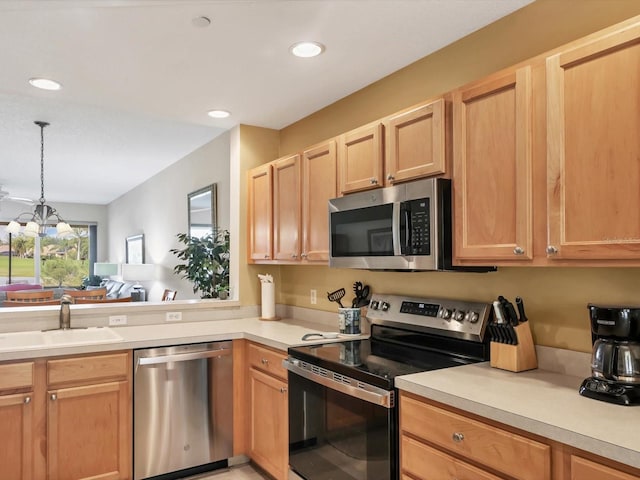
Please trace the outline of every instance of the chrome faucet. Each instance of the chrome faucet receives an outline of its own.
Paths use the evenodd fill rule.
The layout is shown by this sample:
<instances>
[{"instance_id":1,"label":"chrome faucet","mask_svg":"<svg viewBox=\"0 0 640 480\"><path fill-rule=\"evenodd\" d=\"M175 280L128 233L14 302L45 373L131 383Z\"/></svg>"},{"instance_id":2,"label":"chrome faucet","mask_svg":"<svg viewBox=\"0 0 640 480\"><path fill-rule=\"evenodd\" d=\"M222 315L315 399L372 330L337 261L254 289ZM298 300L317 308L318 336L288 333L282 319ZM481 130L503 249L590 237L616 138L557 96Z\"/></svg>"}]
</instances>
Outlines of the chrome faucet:
<instances>
[{"instance_id":1,"label":"chrome faucet","mask_svg":"<svg viewBox=\"0 0 640 480\"><path fill-rule=\"evenodd\" d=\"M68 295L62 295L60 301L61 299L61 306L59 318L59 328L65 330L71 328L70 322L71 318L71 314L70 305L72 302L72 297Z\"/></svg>"}]
</instances>

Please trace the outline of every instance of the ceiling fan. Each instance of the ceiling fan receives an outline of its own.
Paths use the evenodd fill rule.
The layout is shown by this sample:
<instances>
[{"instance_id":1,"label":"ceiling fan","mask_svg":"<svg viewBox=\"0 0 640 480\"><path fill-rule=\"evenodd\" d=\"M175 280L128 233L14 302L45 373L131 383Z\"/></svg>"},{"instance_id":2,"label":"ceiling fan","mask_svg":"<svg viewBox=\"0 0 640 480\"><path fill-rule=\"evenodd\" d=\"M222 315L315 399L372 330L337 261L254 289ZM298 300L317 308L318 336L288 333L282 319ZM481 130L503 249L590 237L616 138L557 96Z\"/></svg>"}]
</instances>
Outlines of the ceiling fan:
<instances>
[{"instance_id":1,"label":"ceiling fan","mask_svg":"<svg viewBox=\"0 0 640 480\"><path fill-rule=\"evenodd\" d=\"M4 189L4 188L0 183L0 202L11 202L20 203L28 205L34 205L35 201L31 199L23 197L11 196L8 191Z\"/></svg>"}]
</instances>

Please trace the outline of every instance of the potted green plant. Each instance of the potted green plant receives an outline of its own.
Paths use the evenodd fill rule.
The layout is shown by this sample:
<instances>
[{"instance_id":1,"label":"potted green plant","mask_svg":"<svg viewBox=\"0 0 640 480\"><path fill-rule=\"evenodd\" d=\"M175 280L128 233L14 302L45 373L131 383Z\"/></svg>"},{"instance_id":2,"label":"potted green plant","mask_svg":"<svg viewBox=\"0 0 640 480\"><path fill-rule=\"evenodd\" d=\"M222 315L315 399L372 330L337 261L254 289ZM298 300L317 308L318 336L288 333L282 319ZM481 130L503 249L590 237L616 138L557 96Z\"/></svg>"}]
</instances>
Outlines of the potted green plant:
<instances>
[{"instance_id":1,"label":"potted green plant","mask_svg":"<svg viewBox=\"0 0 640 480\"><path fill-rule=\"evenodd\" d=\"M184 233L177 234L178 240L186 246L182 249L171 249L170 252L176 255L181 260L185 261L185 264L179 264L174 267L174 272L193 283L193 293L200 292L202 298L216 298L227 299L229 291L229 250L230 246L229 239L229 232L225 230L219 230L211 234L201 237L194 237Z\"/></svg>"}]
</instances>

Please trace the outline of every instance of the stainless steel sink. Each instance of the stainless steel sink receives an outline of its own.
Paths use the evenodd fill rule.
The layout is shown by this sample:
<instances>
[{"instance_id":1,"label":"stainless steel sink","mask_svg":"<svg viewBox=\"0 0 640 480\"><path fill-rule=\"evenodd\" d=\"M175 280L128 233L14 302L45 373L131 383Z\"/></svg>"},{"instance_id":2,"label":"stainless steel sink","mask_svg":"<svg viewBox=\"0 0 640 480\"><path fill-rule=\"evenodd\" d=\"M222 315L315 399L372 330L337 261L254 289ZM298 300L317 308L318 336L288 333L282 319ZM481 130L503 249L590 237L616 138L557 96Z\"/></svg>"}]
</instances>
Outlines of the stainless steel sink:
<instances>
[{"instance_id":1,"label":"stainless steel sink","mask_svg":"<svg viewBox=\"0 0 640 480\"><path fill-rule=\"evenodd\" d=\"M89 328L62 330L36 331L18 332L0 334L0 352L8 351L58 347L65 346L108 343L119 342L123 340L121 336L111 329L107 327L93 327Z\"/></svg>"}]
</instances>

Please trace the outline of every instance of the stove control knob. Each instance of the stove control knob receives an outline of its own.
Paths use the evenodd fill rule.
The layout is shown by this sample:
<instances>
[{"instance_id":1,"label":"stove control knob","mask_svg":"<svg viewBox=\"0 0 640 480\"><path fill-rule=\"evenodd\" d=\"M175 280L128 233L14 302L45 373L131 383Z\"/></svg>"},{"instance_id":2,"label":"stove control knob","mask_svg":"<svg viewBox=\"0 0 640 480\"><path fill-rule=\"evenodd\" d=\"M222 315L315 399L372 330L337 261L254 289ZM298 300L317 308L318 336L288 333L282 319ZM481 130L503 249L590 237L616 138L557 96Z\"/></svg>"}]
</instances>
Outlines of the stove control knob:
<instances>
[{"instance_id":1,"label":"stove control knob","mask_svg":"<svg viewBox=\"0 0 640 480\"><path fill-rule=\"evenodd\" d=\"M476 312L470 311L472 312L468 312L465 317L470 323L477 323L479 319L479 314Z\"/></svg>"},{"instance_id":2,"label":"stove control knob","mask_svg":"<svg viewBox=\"0 0 640 480\"><path fill-rule=\"evenodd\" d=\"M464 321L465 313L464 311L459 310L455 312L453 316L454 319L459 322L463 322Z\"/></svg>"},{"instance_id":3,"label":"stove control knob","mask_svg":"<svg viewBox=\"0 0 640 480\"><path fill-rule=\"evenodd\" d=\"M380 303L380 309L385 312L389 310L390 306L390 305L388 302L382 301Z\"/></svg>"},{"instance_id":4,"label":"stove control knob","mask_svg":"<svg viewBox=\"0 0 640 480\"><path fill-rule=\"evenodd\" d=\"M443 308L442 309L440 313L441 318L449 320L451 317L453 312L449 309Z\"/></svg>"},{"instance_id":5,"label":"stove control knob","mask_svg":"<svg viewBox=\"0 0 640 480\"><path fill-rule=\"evenodd\" d=\"M369 305L369 309L376 310L378 309L379 305L378 301L374 300L372 300Z\"/></svg>"}]
</instances>

